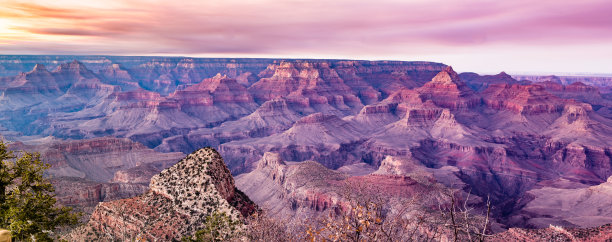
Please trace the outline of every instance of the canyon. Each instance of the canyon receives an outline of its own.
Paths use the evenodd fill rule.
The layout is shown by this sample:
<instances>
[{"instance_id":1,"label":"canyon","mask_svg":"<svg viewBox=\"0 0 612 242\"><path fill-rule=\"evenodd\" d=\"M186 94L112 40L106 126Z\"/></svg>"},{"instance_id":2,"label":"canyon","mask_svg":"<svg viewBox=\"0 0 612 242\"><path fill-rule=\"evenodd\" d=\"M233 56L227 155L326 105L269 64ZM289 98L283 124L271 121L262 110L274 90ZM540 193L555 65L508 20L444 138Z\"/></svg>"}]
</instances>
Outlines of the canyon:
<instances>
[{"instance_id":1,"label":"canyon","mask_svg":"<svg viewBox=\"0 0 612 242\"><path fill-rule=\"evenodd\" d=\"M60 204L71 206L90 215L95 206L100 202L132 197L141 194L146 191L150 178L164 169L173 165L185 155L179 152L167 153L156 152L139 143L123 138L101 137L87 140L76 140L66 141L50 138L32 140L25 142L14 142L9 145L10 149L15 151L36 152L40 154L44 162L50 165L46 172L56 191L56 198Z\"/></svg>"},{"instance_id":2,"label":"canyon","mask_svg":"<svg viewBox=\"0 0 612 242\"><path fill-rule=\"evenodd\" d=\"M162 171L175 165L184 156L209 146L219 151L206 150L208 155L221 156L228 172L224 179L234 187L227 174L235 176L235 185L265 211L279 216L306 219L345 205L342 194L350 184L370 184L372 191L385 191L389 205L397 198L425 197L424 207L448 203L442 192L449 187L472 197L471 205L482 210L488 197L492 203L493 230L512 236L527 232L515 228L551 230L550 225L582 228L602 226L612 221L605 197L612 196L609 184L612 173L612 84L607 77L532 77L497 74L458 73L451 67L440 63L422 62L337 60L219 59L175 57L36 56L0 56L0 135L9 142L11 149L40 152L42 158L52 166L47 173L55 185L59 203L80 208L92 217L91 226L111 228L120 222L102 220L117 212L113 200L131 198L132 208L152 206L148 202L175 196L156 186ZM188 232L182 228L168 229L168 237ZM126 219L130 226L138 228L137 221Z\"/></svg>"}]
</instances>

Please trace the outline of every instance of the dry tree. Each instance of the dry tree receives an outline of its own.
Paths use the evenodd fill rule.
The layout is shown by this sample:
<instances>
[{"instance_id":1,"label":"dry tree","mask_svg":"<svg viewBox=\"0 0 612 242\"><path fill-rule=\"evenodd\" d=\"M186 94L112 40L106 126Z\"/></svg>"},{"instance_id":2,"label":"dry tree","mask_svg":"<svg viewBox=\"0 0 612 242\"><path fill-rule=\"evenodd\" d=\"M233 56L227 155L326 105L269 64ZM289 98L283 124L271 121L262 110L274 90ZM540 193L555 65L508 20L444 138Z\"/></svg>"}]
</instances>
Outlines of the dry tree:
<instances>
[{"instance_id":1,"label":"dry tree","mask_svg":"<svg viewBox=\"0 0 612 242\"><path fill-rule=\"evenodd\" d=\"M445 220L444 226L449 229L452 233L451 237L453 241L484 241L488 235L491 211L492 207L489 195L486 202L484 214L479 214L475 208L470 205L470 201L471 192L463 193L459 190L453 189L447 189L444 194L449 197L451 203L444 207L441 204L439 207L441 218Z\"/></svg>"},{"instance_id":2,"label":"dry tree","mask_svg":"<svg viewBox=\"0 0 612 242\"><path fill-rule=\"evenodd\" d=\"M441 238L440 228L441 222L434 211L427 208L420 202L423 198L419 194L408 198L395 198L368 191L374 191L371 184L353 183L346 186L343 193L344 207L332 210L329 215L321 220L318 227L309 227L307 231L307 238L311 241L435 241Z\"/></svg>"}]
</instances>

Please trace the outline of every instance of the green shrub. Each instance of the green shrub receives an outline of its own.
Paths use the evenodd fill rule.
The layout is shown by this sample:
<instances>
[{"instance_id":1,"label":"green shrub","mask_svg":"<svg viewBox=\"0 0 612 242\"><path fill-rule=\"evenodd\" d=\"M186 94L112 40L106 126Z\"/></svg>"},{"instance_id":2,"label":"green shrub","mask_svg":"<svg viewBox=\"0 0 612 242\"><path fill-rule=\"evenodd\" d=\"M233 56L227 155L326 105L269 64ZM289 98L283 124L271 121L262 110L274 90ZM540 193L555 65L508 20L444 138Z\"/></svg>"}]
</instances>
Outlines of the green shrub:
<instances>
[{"instance_id":1,"label":"green shrub","mask_svg":"<svg viewBox=\"0 0 612 242\"><path fill-rule=\"evenodd\" d=\"M205 241L227 241L235 237L239 234L240 226L243 223L240 221L234 220L229 216L224 213L216 212L206 217L204 228L201 230L197 231L193 237L189 237L183 238L183 241L198 241L196 242Z\"/></svg>"},{"instance_id":2,"label":"green shrub","mask_svg":"<svg viewBox=\"0 0 612 242\"><path fill-rule=\"evenodd\" d=\"M57 227L77 224L79 215L71 212L71 208L57 206L53 187L49 181L43 177L43 172L51 166L42 162L39 154L35 154L24 152L22 156L18 158L12 152L8 150L4 142L0 141L0 227L10 230L14 238L20 241L27 240L33 240L42 241L51 240L51 234Z\"/></svg>"}]
</instances>

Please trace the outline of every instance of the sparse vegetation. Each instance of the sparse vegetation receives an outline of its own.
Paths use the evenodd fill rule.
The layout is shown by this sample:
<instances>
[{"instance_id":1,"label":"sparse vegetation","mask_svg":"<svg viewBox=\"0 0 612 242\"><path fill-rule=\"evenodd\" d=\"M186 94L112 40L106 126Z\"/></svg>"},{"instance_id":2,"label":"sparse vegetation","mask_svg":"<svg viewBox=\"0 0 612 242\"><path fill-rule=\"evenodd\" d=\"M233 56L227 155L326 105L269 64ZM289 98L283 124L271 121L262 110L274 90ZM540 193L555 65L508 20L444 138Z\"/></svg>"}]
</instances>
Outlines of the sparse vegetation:
<instances>
[{"instance_id":1,"label":"sparse vegetation","mask_svg":"<svg viewBox=\"0 0 612 242\"><path fill-rule=\"evenodd\" d=\"M442 240L453 241L484 241L487 236L491 204L487 201L485 214L480 214L467 203L471 195L448 189L448 201L441 201L438 208L429 208L421 204L423 197L416 197L400 201L389 201L380 196L362 193L363 189L347 190L344 196L346 206L329 209L329 214L314 222L301 221L296 224L290 224L286 221L259 214L253 215L248 221L246 232L246 238L250 241L438 241ZM389 202L396 203L393 210L389 206Z\"/></svg>"},{"instance_id":2,"label":"sparse vegetation","mask_svg":"<svg viewBox=\"0 0 612 242\"><path fill-rule=\"evenodd\" d=\"M458 196L456 191L450 189L445 193L451 200L450 204L445 208L440 207L441 217L445 222L444 225L452 231L452 237L453 241L485 241L489 227L491 208L491 203L489 197L487 197L485 214L482 216L477 216L473 208L469 206L470 194L468 192L465 198Z\"/></svg>"},{"instance_id":3,"label":"sparse vegetation","mask_svg":"<svg viewBox=\"0 0 612 242\"><path fill-rule=\"evenodd\" d=\"M423 241L438 241L443 235L442 219L436 213L418 203L420 197L400 201L397 210L390 210L389 203L398 201L391 201L375 195L361 193L362 189L345 191L346 207L330 212L316 227L308 226L306 230L307 240L312 241Z\"/></svg>"},{"instance_id":4,"label":"sparse vegetation","mask_svg":"<svg viewBox=\"0 0 612 242\"><path fill-rule=\"evenodd\" d=\"M247 228L246 226L245 236L248 241L264 241L269 242L286 241L290 239L288 238L293 238L293 240L298 240L302 234L298 233L293 233L296 231L290 231L291 227L288 225L287 221L275 218L270 217L263 213L255 213L249 217L247 221L248 223Z\"/></svg>"},{"instance_id":5,"label":"sparse vegetation","mask_svg":"<svg viewBox=\"0 0 612 242\"><path fill-rule=\"evenodd\" d=\"M242 221L232 219L231 217L224 213L216 212L206 217L204 228L196 232L193 237L186 237L181 240L188 242L219 241L226 241L230 240L239 236L241 232Z\"/></svg>"}]
</instances>

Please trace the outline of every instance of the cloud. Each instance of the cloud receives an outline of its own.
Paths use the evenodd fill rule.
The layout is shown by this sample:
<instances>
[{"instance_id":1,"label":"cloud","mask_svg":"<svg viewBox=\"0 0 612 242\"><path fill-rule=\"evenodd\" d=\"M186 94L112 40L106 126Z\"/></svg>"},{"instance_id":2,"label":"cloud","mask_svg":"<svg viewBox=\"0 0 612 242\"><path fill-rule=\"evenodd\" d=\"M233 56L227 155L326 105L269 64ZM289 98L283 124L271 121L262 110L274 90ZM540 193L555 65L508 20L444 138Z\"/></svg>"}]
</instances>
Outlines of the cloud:
<instances>
[{"instance_id":1,"label":"cloud","mask_svg":"<svg viewBox=\"0 0 612 242\"><path fill-rule=\"evenodd\" d=\"M535 46L545 46L549 52L595 44L611 47L612 33L612 3L606 0L569 1L565 0L528 1L464 0L395 1L391 0L367 1L316 1L291 0L287 1L255 0L240 1L234 0L214 1L185 0L180 3L157 0L109 0L97 5L71 0L58 0L57 4L50 4L39 1L25 2L7 0L0 8L0 17L10 21L12 30L22 34L1 38L11 43L11 50L31 54L62 53L82 48L85 53L130 54L144 54L151 53L204 55L208 54L281 55L312 56L397 58L424 55L455 54L464 52L469 49L495 51L500 46L533 51ZM49 46L67 46L66 50L44 49ZM576 58L589 58L588 53ZM542 55L549 53L541 48ZM8 50L5 44L0 50Z\"/></svg>"},{"instance_id":2,"label":"cloud","mask_svg":"<svg viewBox=\"0 0 612 242\"><path fill-rule=\"evenodd\" d=\"M93 36L100 35L100 33L87 30L79 29L54 28L24 28L24 30L29 32L31 33L45 35L62 35L83 36Z\"/></svg>"}]
</instances>

